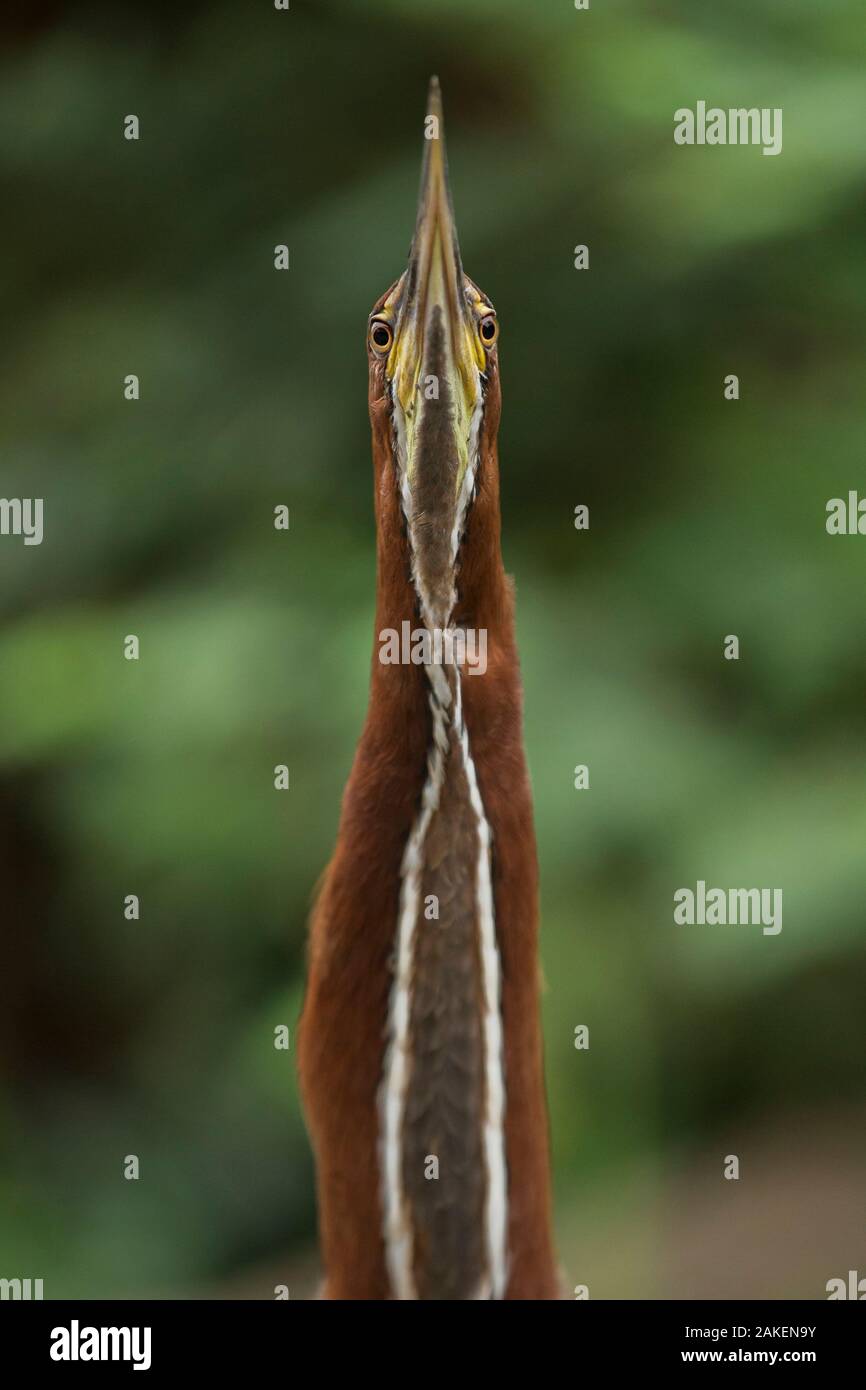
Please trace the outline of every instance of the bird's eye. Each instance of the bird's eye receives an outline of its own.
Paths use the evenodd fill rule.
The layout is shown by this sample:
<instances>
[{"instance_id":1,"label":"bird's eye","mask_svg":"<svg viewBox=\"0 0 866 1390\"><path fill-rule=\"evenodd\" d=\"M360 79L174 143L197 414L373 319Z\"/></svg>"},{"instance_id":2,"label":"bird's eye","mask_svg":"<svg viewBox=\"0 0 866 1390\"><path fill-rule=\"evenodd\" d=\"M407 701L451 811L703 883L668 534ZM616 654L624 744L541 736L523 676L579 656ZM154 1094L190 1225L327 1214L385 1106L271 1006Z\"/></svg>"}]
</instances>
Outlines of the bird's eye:
<instances>
[{"instance_id":1,"label":"bird's eye","mask_svg":"<svg viewBox=\"0 0 866 1390\"><path fill-rule=\"evenodd\" d=\"M494 315L488 314L481 319L479 326L479 333L482 341L485 347L491 347L496 342L498 335L498 323Z\"/></svg>"},{"instance_id":2,"label":"bird's eye","mask_svg":"<svg viewBox=\"0 0 866 1390\"><path fill-rule=\"evenodd\" d=\"M370 328L369 340L372 347L375 352L383 355L389 351L393 341L393 333L389 324L383 320L374 320Z\"/></svg>"}]
</instances>

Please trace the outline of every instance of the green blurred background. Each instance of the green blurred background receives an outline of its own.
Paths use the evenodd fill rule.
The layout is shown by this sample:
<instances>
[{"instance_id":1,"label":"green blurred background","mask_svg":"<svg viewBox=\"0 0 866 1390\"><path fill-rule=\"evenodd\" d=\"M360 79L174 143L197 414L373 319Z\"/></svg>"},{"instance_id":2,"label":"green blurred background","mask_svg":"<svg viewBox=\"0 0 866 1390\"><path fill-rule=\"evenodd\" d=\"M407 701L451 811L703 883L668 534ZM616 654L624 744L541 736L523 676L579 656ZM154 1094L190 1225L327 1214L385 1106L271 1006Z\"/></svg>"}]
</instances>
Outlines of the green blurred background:
<instances>
[{"instance_id":1,"label":"green blurred background","mask_svg":"<svg viewBox=\"0 0 866 1390\"><path fill-rule=\"evenodd\" d=\"M543 886L544 1011L560 1249L569 1279L597 1297L823 1297L826 1280L863 1266L866 824L866 539L825 534L825 502L866 484L865 43L860 0L619 1L577 13L570 0L450 0L176 5L164 4L6 7L0 105L3 330L0 413L3 495L45 497L44 545L0 539L0 897L0 1276L43 1277L46 1296L272 1296L275 1282L304 1297L317 1281L312 1168L297 1096L293 1054L274 1050L273 1028L298 1019L310 894L333 845L340 798L364 712L372 640L374 551L364 335L368 307L403 268L414 217L426 82L440 73L463 261L501 315L503 528L506 566L514 573ZM674 927L673 892L697 881L784 889L784 929ZM697 103L784 108L784 150L675 147L672 112ZM722 660L725 634L740 635L740 662ZM274 764L291 767L291 791L273 790ZM123 660L125 634L140 636L141 661ZM140 1181L122 1179L124 1155L140 1156ZM274 271L275 244L290 246L291 271ZM590 245L590 271L573 269L575 244ZM126 374L140 375L141 400L123 400ZM575 764L590 765L590 790L573 790ZM141 921L123 919L128 893L141 895ZM288 534L271 525L278 503L292 509ZM727 373L740 375L741 400L723 400ZM576 504L590 505L590 531L573 530ZM142 122L137 144L121 136L127 113ZM729 1153L740 1156L739 1182L721 1176ZM579 1023L590 1026L590 1051L572 1045Z\"/></svg>"}]
</instances>

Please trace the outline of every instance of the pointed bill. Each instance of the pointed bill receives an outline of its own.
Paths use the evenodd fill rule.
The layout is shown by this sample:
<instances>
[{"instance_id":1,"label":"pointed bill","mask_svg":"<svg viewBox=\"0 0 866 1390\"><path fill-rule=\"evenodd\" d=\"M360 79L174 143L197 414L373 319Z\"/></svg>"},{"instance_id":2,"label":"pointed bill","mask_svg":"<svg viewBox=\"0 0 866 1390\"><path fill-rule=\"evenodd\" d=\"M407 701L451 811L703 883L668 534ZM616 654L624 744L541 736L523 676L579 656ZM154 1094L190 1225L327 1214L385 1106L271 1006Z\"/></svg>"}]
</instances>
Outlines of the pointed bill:
<instances>
[{"instance_id":1,"label":"pointed bill","mask_svg":"<svg viewBox=\"0 0 866 1390\"><path fill-rule=\"evenodd\" d=\"M386 368L403 418L406 479L414 487L421 467L443 471L443 452L452 455L452 496L457 494L467 470L472 420L480 401L480 373L485 369L485 354L478 340L475 314L469 300L477 297L463 272L448 180L441 95L437 77L430 84L424 128L425 140L418 211L407 271L400 283L393 345ZM424 438L439 457L437 462L422 458Z\"/></svg>"}]
</instances>

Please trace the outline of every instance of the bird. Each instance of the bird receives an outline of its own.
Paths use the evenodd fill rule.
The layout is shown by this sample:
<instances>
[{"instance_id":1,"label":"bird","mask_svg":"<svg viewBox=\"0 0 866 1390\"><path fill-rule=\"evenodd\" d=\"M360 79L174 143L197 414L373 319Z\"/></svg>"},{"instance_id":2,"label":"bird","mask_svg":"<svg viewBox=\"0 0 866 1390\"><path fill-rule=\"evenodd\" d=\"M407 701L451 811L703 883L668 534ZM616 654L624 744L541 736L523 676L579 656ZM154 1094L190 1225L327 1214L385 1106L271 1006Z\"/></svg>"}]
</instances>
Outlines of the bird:
<instances>
[{"instance_id":1,"label":"bird","mask_svg":"<svg viewBox=\"0 0 866 1390\"><path fill-rule=\"evenodd\" d=\"M366 326L377 562L374 635L368 710L344 793L334 853L322 879L310 919L306 986L298 1032L298 1079L315 1162L324 1299L373 1300L535 1300L561 1297L552 1226L549 1140L540 1016L539 887L531 792L522 733L523 701L515 633L514 585L502 566L498 434L500 417L499 320L490 298L463 272L448 176L440 85L434 76L427 95L420 195L407 269L374 304ZM399 660L384 659L385 634L410 633Z\"/></svg>"}]
</instances>

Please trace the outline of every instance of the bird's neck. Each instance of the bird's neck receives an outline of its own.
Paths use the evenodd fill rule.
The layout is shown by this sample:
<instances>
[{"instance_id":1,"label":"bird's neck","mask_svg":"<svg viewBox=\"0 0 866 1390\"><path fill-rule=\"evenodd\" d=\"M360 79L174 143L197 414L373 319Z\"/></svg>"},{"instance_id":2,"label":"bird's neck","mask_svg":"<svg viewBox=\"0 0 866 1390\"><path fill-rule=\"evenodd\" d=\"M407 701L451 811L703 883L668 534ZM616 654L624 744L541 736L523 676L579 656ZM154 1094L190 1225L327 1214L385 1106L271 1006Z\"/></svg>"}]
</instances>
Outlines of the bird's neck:
<instances>
[{"instance_id":1,"label":"bird's neck","mask_svg":"<svg viewBox=\"0 0 866 1390\"><path fill-rule=\"evenodd\" d=\"M482 436L470 494L450 498L447 506L430 490L407 495L387 447L374 452L380 459L376 480L377 560L376 629L372 698L389 698L390 674L376 670L382 631L401 631L405 621L432 629L471 628L479 639L469 647L477 652L483 641L489 651L513 645L513 605L501 553L501 527L498 465L495 436ZM509 671L499 663L494 680L517 679L516 668ZM389 430L386 417L379 421L374 418L374 430Z\"/></svg>"},{"instance_id":2,"label":"bird's neck","mask_svg":"<svg viewBox=\"0 0 866 1390\"><path fill-rule=\"evenodd\" d=\"M371 402L378 550L376 625L368 715L343 803L337 847L313 916L310 980L299 1047L302 1081L318 1154L322 1231L331 1295L337 1297L556 1297L557 1281L550 1229L548 1157L538 1002L537 877L531 799L521 738L521 704L510 584L502 569L495 440L482 438L476 489L457 558L453 620L487 631L487 670L459 676L460 721L455 700L437 714L428 671L414 663L384 664L380 659L380 632L423 621L385 403Z\"/></svg>"},{"instance_id":3,"label":"bird's neck","mask_svg":"<svg viewBox=\"0 0 866 1390\"><path fill-rule=\"evenodd\" d=\"M471 630L475 664L425 659L399 676L374 657L373 698L401 702L395 737L405 739L405 771L414 777L415 803L400 866L399 900L380 1105L386 1253L392 1286L401 1297L466 1298L504 1295L508 1269L505 1048L501 970L493 873L494 824L500 807L486 804L494 795L487 707L496 710L500 744L520 741L512 615L500 551L498 478L495 442L487 440L468 489L443 511L435 477L429 491L407 496L398 479L383 473L378 498L378 554L377 635L416 623L421 635ZM502 727L502 708L512 711L511 727ZM534 855L530 852L527 871L534 888Z\"/></svg>"}]
</instances>

